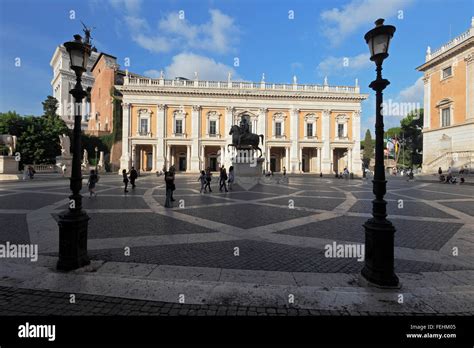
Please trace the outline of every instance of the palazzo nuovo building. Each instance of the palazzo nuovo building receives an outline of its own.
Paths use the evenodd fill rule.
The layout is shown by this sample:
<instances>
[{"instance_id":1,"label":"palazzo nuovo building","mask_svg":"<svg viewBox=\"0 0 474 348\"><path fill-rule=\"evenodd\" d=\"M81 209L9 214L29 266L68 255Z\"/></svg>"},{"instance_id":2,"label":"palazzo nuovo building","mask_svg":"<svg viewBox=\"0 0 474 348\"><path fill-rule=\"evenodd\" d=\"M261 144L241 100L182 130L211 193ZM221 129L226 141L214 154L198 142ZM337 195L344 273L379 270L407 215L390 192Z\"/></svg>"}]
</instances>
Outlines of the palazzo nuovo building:
<instances>
[{"instance_id":1,"label":"palazzo nuovo building","mask_svg":"<svg viewBox=\"0 0 474 348\"><path fill-rule=\"evenodd\" d=\"M368 96L360 93L359 86L329 86L326 81L323 85L297 84L295 77L292 84L274 84L263 81L253 82L231 81L230 76L227 81L201 81L196 76L195 80L134 77L127 74L122 85L115 86L122 95L122 154L120 160L120 170L134 166L142 171L156 171L173 164L178 171L195 173L209 167L214 171L221 165L228 167L232 164L227 145L233 141L229 132L232 125L239 124L242 115L247 115L251 132L264 135L263 154L265 171L281 172L285 166L287 173L317 173L330 174L342 172L345 167L357 176L363 172L360 151L360 126L361 102Z\"/></svg>"}]
</instances>

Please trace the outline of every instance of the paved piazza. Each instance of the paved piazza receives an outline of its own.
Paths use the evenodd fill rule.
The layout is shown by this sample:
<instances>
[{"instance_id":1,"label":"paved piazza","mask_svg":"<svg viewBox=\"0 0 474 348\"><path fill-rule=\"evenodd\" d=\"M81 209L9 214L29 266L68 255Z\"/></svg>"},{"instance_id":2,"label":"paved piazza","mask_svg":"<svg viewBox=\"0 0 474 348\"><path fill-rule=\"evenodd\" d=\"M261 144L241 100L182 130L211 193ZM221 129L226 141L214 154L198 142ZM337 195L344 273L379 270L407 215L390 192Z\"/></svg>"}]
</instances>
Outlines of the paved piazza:
<instances>
[{"instance_id":1,"label":"paved piazza","mask_svg":"<svg viewBox=\"0 0 474 348\"><path fill-rule=\"evenodd\" d=\"M149 176L139 178L136 189L124 195L120 176L104 175L97 186L97 198L89 199L85 187L83 204L90 217L88 246L91 266L67 274L54 270L57 259L58 239L57 214L67 206L68 180L61 179L0 183L0 243L38 244L40 254L37 262L21 259L0 259L0 278L0 313L34 314L17 306L29 291L37 296L49 294L56 304L63 294L77 294L85 298L114 298L147 303L173 304L176 314L194 314L203 306L203 313L215 307L213 314L225 314L227 308L243 308L242 313L272 313L284 308L281 313L352 313L474 314L474 186L449 185L389 178L387 196L389 218L396 227L395 244L396 270L403 288L395 290L382 290L361 286L358 275L364 264L355 257L325 257L325 246L336 244L364 244L364 230L362 225L371 215L372 186L370 181L324 178L312 176L273 177L247 191L237 186L230 193L220 193L214 179L212 193L200 193L196 176L177 175L174 208L164 209L165 194L163 177ZM77 314L102 314L92 307ZM59 306L60 313L69 313L70 306ZM122 313L109 306L107 313ZM58 313L39 309L36 313ZM259 312L248 308L265 308Z\"/></svg>"}]
</instances>

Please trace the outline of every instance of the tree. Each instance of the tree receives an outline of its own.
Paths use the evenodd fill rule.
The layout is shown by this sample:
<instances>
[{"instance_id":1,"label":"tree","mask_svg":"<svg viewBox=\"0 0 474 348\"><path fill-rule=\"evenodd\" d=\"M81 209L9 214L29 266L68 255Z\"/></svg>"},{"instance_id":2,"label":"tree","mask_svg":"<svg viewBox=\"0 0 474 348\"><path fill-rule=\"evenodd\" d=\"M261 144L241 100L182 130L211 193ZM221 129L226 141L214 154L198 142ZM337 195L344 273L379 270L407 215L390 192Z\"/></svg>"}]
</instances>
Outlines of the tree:
<instances>
[{"instance_id":1,"label":"tree","mask_svg":"<svg viewBox=\"0 0 474 348\"><path fill-rule=\"evenodd\" d=\"M0 134L9 134L17 136L17 147L16 151L20 153L21 157L20 162L20 169L23 164L42 163L55 163L55 157L60 155L59 135L64 134L68 134L68 129L64 121L56 114L57 106L57 100L49 95L43 103L44 115L40 117L34 116L21 116L14 111L10 111L6 113L0 113Z\"/></svg>"},{"instance_id":2,"label":"tree","mask_svg":"<svg viewBox=\"0 0 474 348\"><path fill-rule=\"evenodd\" d=\"M363 145L363 163L365 167L368 167L371 159L374 157L374 151L375 145L373 140L372 139L371 133L369 129L367 129Z\"/></svg>"},{"instance_id":3,"label":"tree","mask_svg":"<svg viewBox=\"0 0 474 348\"><path fill-rule=\"evenodd\" d=\"M405 158L408 163L412 166L420 166L422 163L422 159L423 141L422 132L424 113L424 109L416 109L410 112L406 117L401 120L401 129L405 139L406 145Z\"/></svg>"},{"instance_id":4,"label":"tree","mask_svg":"<svg viewBox=\"0 0 474 348\"><path fill-rule=\"evenodd\" d=\"M43 115L47 117L53 117L57 116L58 103L57 99L52 96L49 95L44 102L42 102L44 114Z\"/></svg>"}]
</instances>

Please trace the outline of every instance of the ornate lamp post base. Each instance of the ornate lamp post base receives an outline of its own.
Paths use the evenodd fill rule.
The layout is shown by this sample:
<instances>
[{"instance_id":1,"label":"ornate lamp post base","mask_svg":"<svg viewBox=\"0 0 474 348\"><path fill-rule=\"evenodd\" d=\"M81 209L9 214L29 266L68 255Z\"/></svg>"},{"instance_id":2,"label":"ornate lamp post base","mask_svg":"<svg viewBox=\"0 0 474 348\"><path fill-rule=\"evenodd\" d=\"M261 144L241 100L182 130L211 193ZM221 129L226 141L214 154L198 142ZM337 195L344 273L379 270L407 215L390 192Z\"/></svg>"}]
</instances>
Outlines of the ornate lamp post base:
<instances>
[{"instance_id":1,"label":"ornate lamp post base","mask_svg":"<svg viewBox=\"0 0 474 348\"><path fill-rule=\"evenodd\" d=\"M364 223L365 233L365 248L366 252L365 259L365 265L361 272L362 276L362 281L368 283L368 285L380 288L400 288L399 279L394 271L394 238L395 228L390 221L386 220L382 221L377 221L374 219L370 219Z\"/></svg>"},{"instance_id":2,"label":"ornate lamp post base","mask_svg":"<svg viewBox=\"0 0 474 348\"><path fill-rule=\"evenodd\" d=\"M68 210L60 214L58 223L59 227L59 238L60 242L59 249L59 259L57 263L57 270L68 271L73 270L91 264L87 252L87 240L89 216L83 211L72 211Z\"/></svg>"}]
</instances>

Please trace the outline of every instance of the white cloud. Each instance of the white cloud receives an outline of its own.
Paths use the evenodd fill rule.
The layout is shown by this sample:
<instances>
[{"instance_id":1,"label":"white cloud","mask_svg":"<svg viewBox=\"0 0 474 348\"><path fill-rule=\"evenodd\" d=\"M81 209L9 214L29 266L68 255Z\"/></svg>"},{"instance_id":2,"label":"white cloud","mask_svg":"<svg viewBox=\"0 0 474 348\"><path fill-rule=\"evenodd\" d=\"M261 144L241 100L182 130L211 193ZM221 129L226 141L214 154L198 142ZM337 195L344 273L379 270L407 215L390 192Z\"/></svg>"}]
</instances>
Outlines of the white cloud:
<instances>
[{"instance_id":1,"label":"white cloud","mask_svg":"<svg viewBox=\"0 0 474 348\"><path fill-rule=\"evenodd\" d=\"M218 10L213 9L209 10L210 18L206 23L198 25L192 24L185 18L181 19L178 13L170 13L164 18L157 23L158 31L152 29L146 20L137 16L126 16L124 20L131 32L132 39L142 47L152 52L158 53L171 51L175 49L198 49L223 54L233 50L235 45L238 41L240 32L238 28L234 23L234 19Z\"/></svg>"},{"instance_id":2,"label":"white cloud","mask_svg":"<svg viewBox=\"0 0 474 348\"><path fill-rule=\"evenodd\" d=\"M403 102L418 103L422 104L421 103L423 102L424 92L424 86L423 77L420 77L414 84L400 91L397 99L398 99Z\"/></svg>"},{"instance_id":3,"label":"white cloud","mask_svg":"<svg viewBox=\"0 0 474 348\"><path fill-rule=\"evenodd\" d=\"M340 44L343 40L362 26L367 26L368 30L373 27L373 22L379 18L388 18L399 15L399 11L405 11L407 7L414 1L412 0L392 0L388 1L374 0L353 0L340 8L334 8L321 13L321 19L326 23L323 29L323 33L330 41L334 45Z\"/></svg>"},{"instance_id":4,"label":"white cloud","mask_svg":"<svg viewBox=\"0 0 474 348\"><path fill-rule=\"evenodd\" d=\"M228 73L231 72L233 81L240 79L240 78L236 72L232 67L216 61L208 57L203 56L191 53L180 53L172 58L171 64L165 68L165 77L168 78L183 77L193 79L194 77L194 72L198 72L198 76L200 80L227 81ZM159 76L159 72L155 70L149 71L156 76Z\"/></svg>"},{"instance_id":5,"label":"white cloud","mask_svg":"<svg viewBox=\"0 0 474 348\"><path fill-rule=\"evenodd\" d=\"M151 70L144 71L143 75L152 78L159 78L160 76L160 71L159 71L155 69L149 69Z\"/></svg>"},{"instance_id":6,"label":"white cloud","mask_svg":"<svg viewBox=\"0 0 474 348\"><path fill-rule=\"evenodd\" d=\"M369 53L365 54L360 54L356 56L352 57L336 57L330 56L325 59L319 63L317 67L317 71L320 76L329 76L333 74L343 75L344 76L351 75L359 71L367 68L373 65L373 61L370 61L370 57Z\"/></svg>"},{"instance_id":7,"label":"white cloud","mask_svg":"<svg viewBox=\"0 0 474 348\"><path fill-rule=\"evenodd\" d=\"M142 2L142 0L109 0L109 2L115 9L120 11L124 11L128 13L138 13L140 10Z\"/></svg>"}]
</instances>

